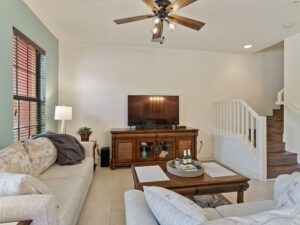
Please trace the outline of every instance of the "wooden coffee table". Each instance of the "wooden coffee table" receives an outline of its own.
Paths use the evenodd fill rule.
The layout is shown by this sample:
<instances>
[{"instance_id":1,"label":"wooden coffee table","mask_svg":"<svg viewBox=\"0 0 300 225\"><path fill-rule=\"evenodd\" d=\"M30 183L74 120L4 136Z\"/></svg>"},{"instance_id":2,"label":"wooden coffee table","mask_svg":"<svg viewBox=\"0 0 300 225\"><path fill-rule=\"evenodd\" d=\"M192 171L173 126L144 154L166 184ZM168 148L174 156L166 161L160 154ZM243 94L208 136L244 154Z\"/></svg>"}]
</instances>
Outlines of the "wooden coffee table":
<instances>
[{"instance_id":1,"label":"wooden coffee table","mask_svg":"<svg viewBox=\"0 0 300 225\"><path fill-rule=\"evenodd\" d=\"M191 178L179 177L174 175L167 172L165 162L155 162L141 165L137 164L132 165L132 170L134 182L134 188L139 190L143 190L143 186L157 186L166 188L174 191L185 196L189 196L209 194L218 194L232 192L237 192L237 203L244 203L244 192L248 189L249 185L248 182L250 179L232 170L231 171L237 175L231 176L215 177L211 177L205 173L205 174L199 177ZM166 181L152 182L144 183L140 183L135 170L135 167L142 166L149 166L151 165L159 165L164 171L170 180ZM226 168L223 164L222 166ZM221 165L220 163L217 164Z\"/></svg>"}]
</instances>

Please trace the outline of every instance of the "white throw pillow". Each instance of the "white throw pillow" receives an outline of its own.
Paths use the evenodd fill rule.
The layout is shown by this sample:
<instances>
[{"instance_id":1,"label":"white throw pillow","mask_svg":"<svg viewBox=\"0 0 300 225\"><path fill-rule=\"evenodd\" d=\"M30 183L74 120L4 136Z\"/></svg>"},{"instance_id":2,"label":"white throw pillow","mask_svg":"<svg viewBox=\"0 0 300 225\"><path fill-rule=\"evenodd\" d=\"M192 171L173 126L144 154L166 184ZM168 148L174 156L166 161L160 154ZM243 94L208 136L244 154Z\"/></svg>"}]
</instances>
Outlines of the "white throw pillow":
<instances>
[{"instance_id":1,"label":"white throw pillow","mask_svg":"<svg viewBox=\"0 0 300 225\"><path fill-rule=\"evenodd\" d=\"M46 194L53 195L50 189L42 182L36 178L29 175L21 174L15 174L3 172L1 172L0 175L0 197L7 196L23 195L38 194Z\"/></svg>"},{"instance_id":2,"label":"white throw pillow","mask_svg":"<svg viewBox=\"0 0 300 225\"><path fill-rule=\"evenodd\" d=\"M144 191L147 202L154 215L158 221L160 225L199 225L207 221L204 210L199 206L187 198L167 189L159 187L144 187Z\"/></svg>"},{"instance_id":3,"label":"white throw pillow","mask_svg":"<svg viewBox=\"0 0 300 225\"><path fill-rule=\"evenodd\" d=\"M32 167L32 174L30 175L37 176L38 176L51 166L53 164L54 164L57 159L57 150L56 148L51 141L47 138L39 138L35 140L30 139L24 142L24 145L26 149L30 159Z\"/></svg>"},{"instance_id":4,"label":"white throw pillow","mask_svg":"<svg viewBox=\"0 0 300 225\"><path fill-rule=\"evenodd\" d=\"M294 177L293 178L288 186L280 194L278 199L277 208L294 205L296 204L300 204L300 178L299 174L295 174L290 177Z\"/></svg>"}]
</instances>

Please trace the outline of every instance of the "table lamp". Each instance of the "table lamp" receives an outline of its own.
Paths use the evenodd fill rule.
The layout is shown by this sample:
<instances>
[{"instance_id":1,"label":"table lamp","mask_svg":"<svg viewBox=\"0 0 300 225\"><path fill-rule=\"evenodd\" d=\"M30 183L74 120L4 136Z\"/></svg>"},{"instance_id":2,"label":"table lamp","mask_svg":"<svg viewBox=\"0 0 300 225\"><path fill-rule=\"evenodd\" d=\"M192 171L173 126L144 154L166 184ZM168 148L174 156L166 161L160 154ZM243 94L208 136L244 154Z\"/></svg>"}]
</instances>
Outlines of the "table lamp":
<instances>
[{"instance_id":1,"label":"table lamp","mask_svg":"<svg viewBox=\"0 0 300 225\"><path fill-rule=\"evenodd\" d=\"M72 107L66 106L56 106L55 109L55 118L53 119L57 120L61 120L62 122L61 129L61 133L66 133L65 125L65 121L68 120L72 120Z\"/></svg>"}]
</instances>

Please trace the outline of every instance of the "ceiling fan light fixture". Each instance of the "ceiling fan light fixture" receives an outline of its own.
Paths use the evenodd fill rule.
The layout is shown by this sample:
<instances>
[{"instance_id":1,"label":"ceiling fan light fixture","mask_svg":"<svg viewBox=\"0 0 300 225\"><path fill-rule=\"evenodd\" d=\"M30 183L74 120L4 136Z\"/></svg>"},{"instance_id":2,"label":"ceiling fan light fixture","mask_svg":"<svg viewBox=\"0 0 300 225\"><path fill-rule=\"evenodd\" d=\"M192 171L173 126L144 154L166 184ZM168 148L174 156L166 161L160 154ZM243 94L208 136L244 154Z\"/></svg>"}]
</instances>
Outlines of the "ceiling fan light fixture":
<instances>
[{"instance_id":1,"label":"ceiling fan light fixture","mask_svg":"<svg viewBox=\"0 0 300 225\"><path fill-rule=\"evenodd\" d=\"M119 25L122 24L149 19L151 18L154 26L151 31L152 35L152 41L155 42L163 43L165 39L163 35L165 25L168 25L167 30L172 31L176 28L175 23L191 29L198 31L206 24L202 22L192 19L186 17L180 16L173 14L173 12L185 7L197 1L198 0L141 0L152 10L152 14L137 16L129 17L121 19L114 20L115 23Z\"/></svg>"},{"instance_id":2,"label":"ceiling fan light fixture","mask_svg":"<svg viewBox=\"0 0 300 225\"><path fill-rule=\"evenodd\" d=\"M171 31L175 29L175 24L171 23L169 23L168 26Z\"/></svg>"},{"instance_id":3,"label":"ceiling fan light fixture","mask_svg":"<svg viewBox=\"0 0 300 225\"><path fill-rule=\"evenodd\" d=\"M154 20L154 24L159 24L160 22L160 18L156 17Z\"/></svg>"}]
</instances>

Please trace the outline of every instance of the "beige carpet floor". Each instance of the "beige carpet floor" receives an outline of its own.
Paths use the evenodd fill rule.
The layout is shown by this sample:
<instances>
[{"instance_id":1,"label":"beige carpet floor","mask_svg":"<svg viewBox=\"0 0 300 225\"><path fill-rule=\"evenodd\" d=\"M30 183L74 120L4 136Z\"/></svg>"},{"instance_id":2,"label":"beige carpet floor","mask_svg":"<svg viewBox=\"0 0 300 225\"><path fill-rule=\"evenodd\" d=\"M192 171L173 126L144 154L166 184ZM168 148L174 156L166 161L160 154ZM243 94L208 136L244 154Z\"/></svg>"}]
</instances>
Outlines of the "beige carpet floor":
<instances>
[{"instance_id":1,"label":"beige carpet floor","mask_svg":"<svg viewBox=\"0 0 300 225\"><path fill-rule=\"evenodd\" d=\"M124 192L133 188L133 181L130 168L111 170L108 168L100 168L98 166L95 172L94 179L87 197L77 225L125 225L124 202L123 198ZM245 194L245 202L268 199L272 199L273 195L273 181L266 182L250 181L250 187ZM223 195L231 201L236 203L236 193L229 193Z\"/></svg>"}]
</instances>

